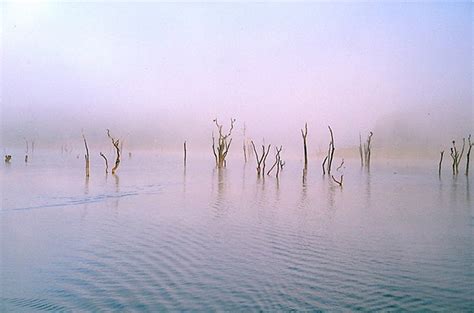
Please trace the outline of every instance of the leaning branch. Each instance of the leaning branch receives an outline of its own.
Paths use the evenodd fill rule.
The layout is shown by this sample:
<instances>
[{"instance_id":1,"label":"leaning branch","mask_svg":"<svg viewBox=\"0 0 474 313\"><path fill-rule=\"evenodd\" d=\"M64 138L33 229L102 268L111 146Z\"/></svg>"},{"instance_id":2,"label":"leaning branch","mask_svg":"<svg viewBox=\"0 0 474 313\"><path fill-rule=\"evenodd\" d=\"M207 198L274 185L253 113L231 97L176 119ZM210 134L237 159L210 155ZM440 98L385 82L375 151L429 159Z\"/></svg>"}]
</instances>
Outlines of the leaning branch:
<instances>
[{"instance_id":1,"label":"leaning branch","mask_svg":"<svg viewBox=\"0 0 474 313\"><path fill-rule=\"evenodd\" d=\"M120 140L118 139L116 139L110 135L110 131L111 130L107 129L107 134L111 141L116 151L116 159L114 167L112 169L112 174L116 174L115 173L119 166L120 162Z\"/></svg>"}]
</instances>

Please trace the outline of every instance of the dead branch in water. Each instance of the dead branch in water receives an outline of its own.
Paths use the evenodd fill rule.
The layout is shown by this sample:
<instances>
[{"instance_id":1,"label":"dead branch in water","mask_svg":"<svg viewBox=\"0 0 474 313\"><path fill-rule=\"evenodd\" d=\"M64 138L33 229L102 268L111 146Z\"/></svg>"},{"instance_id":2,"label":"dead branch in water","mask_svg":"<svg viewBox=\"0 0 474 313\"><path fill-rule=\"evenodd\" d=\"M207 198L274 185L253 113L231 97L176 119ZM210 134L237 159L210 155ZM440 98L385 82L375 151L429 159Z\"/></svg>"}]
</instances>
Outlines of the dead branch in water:
<instances>
[{"instance_id":1,"label":"dead branch in water","mask_svg":"<svg viewBox=\"0 0 474 313\"><path fill-rule=\"evenodd\" d=\"M270 174L275 167L277 168L276 171L276 177L280 176L279 175L280 170L281 162L280 154L282 150L282 146L279 147L281 148L275 147L276 152L275 155L275 161L270 169L267 173L267 175L271 175Z\"/></svg>"},{"instance_id":2,"label":"dead branch in water","mask_svg":"<svg viewBox=\"0 0 474 313\"><path fill-rule=\"evenodd\" d=\"M28 160L29 144L27 139L25 138L24 138L26 145L25 156L24 160L26 164L28 161Z\"/></svg>"},{"instance_id":3,"label":"dead branch in water","mask_svg":"<svg viewBox=\"0 0 474 313\"><path fill-rule=\"evenodd\" d=\"M438 169L439 176L441 176L441 170L444 153L444 149L443 151L440 151L440 159Z\"/></svg>"},{"instance_id":4,"label":"dead branch in water","mask_svg":"<svg viewBox=\"0 0 474 313\"><path fill-rule=\"evenodd\" d=\"M266 159L268 155L271 146L270 143L266 149L265 145L262 145L262 154L259 158L254 142L252 140L251 142L254 152L256 158L257 166L257 174L259 177L262 172L262 167L263 169L263 174L265 171L265 165ZM262 166L263 164L263 168Z\"/></svg>"},{"instance_id":5,"label":"dead branch in water","mask_svg":"<svg viewBox=\"0 0 474 313\"><path fill-rule=\"evenodd\" d=\"M339 170L344 164L344 158L343 158L340 165L336 168L336 171L340 171Z\"/></svg>"},{"instance_id":6,"label":"dead branch in water","mask_svg":"<svg viewBox=\"0 0 474 313\"><path fill-rule=\"evenodd\" d=\"M243 148L244 160L246 164L248 160L247 159L246 142L246 126L244 123L243 132Z\"/></svg>"},{"instance_id":7,"label":"dead branch in water","mask_svg":"<svg viewBox=\"0 0 474 313\"><path fill-rule=\"evenodd\" d=\"M106 165L105 172L107 175L108 171L108 161L105 155L101 152L100 151L100 155L105 161L105 167Z\"/></svg>"},{"instance_id":8,"label":"dead branch in water","mask_svg":"<svg viewBox=\"0 0 474 313\"><path fill-rule=\"evenodd\" d=\"M90 162L89 151L87 143L87 141L84 134L82 134L83 139L86 151L85 158L85 165L86 177L89 177L90 171Z\"/></svg>"},{"instance_id":9,"label":"dead branch in water","mask_svg":"<svg viewBox=\"0 0 474 313\"><path fill-rule=\"evenodd\" d=\"M331 176L334 182L336 182L341 188L343 184L343 175L340 176L340 180L339 181L335 179L335 178L332 174Z\"/></svg>"},{"instance_id":10,"label":"dead branch in water","mask_svg":"<svg viewBox=\"0 0 474 313\"><path fill-rule=\"evenodd\" d=\"M115 139L110 135L110 131L111 130L107 129L107 136L110 138L113 145L116 151L116 159L114 167L112 169L112 174L116 174L115 173L119 166L120 162L120 151L121 153L120 146L120 141L119 139Z\"/></svg>"},{"instance_id":11,"label":"dead branch in water","mask_svg":"<svg viewBox=\"0 0 474 313\"><path fill-rule=\"evenodd\" d=\"M183 145L184 153L184 166L186 166L187 156L187 151L186 140L185 140Z\"/></svg>"},{"instance_id":12,"label":"dead branch in water","mask_svg":"<svg viewBox=\"0 0 474 313\"><path fill-rule=\"evenodd\" d=\"M466 156L467 159L466 164L465 175L468 176L469 170L470 157L471 149L474 144L472 143L471 142L471 134L469 134L468 139L468 150Z\"/></svg>"},{"instance_id":13,"label":"dead branch in water","mask_svg":"<svg viewBox=\"0 0 474 313\"><path fill-rule=\"evenodd\" d=\"M364 151L365 165L368 169L370 167L371 153L371 139L373 135L373 132L371 131L368 136L366 143L364 145Z\"/></svg>"},{"instance_id":14,"label":"dead branch in water","mask_svg":"<svg viewBox=\"0 0 474 313\"><path fill-rule=\"evenodd\" d=\"M327 161L328 157L329 156L326 156L323 161L322 166L323 175L324 175L326 174L325 165Z\"/></svg>"},{"instance_id":15,"label":"dead branch in water","mask_svg":"<svg viewBox=\"0 0 474 313\"><path fill-rule=\"evenodd\" d=\"M230 123L230 127L228 133L226 134L223 133L222 130L223 125L218 123L217 118L213 120L214 121L218 130L219 136L217 143L217 147L216 148L214 135L212 136L213 142L212 149L213 147L213 153L215 157L216 161L216 165L218 168L222 168L226 166L226 157L232 142L232 138L230 138L236 120L231 118Z\"/></svg>"},{"instance_id":16,"label":"dead branch in water","mask_svg":"<svg viewBox=\"0 0 474 313\"><path fill-rule=\"evenodd\" d=\"M307 168L308 161L307 152L307 131L308 133L307 123L305 123L305 125L304 132L302 128L301 130L301 134L303 139L304 151L304 167Z\"/></svg>"},{"instance_id":17,"label":"dead branch in water","mask_svg":"<svg viewBox=\"0 0 474 313\"><path fill-rule=\"evenodd\" d=\"M455 140L452 141L453 147L450 148L450 154L453 162L452 167L453 175L457 175L459 172L459 164L461 160L464 151L465 145L465 138L463 138L463 143L461 152L458 151L456 145Z\"/></svg>"},{"instance_id":18,"label":"dead branch in water","mask_svg":"<svg viewBox=\"0 0 474 313\"><path fill-rule=\"evenodd\" d=\"M328 149L328 157L327 162L328 160L327 170L328 174L331 174L332 165L334 154L335 148L334 143L334 139L333 132L330 126L328 126L330 133L331 140L330 141Z\"/></svg>"}]
</instances>

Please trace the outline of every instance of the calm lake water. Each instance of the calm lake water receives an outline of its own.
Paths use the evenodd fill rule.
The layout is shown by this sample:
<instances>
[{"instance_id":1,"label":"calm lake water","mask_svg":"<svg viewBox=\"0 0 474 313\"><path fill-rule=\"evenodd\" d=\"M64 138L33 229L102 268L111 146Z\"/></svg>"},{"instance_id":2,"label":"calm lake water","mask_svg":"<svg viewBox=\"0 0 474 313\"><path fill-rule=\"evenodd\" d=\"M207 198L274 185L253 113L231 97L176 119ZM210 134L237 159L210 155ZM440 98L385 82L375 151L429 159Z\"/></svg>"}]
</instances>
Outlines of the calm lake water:
<instances>
[{"instance_id":1,"label":"calm lake water","mask_svg":"<svg viewBox=\"0 0 474 313\"><path fill-rule=\"evenodd\" d=\"M2 164L0 177L2 197L0 216L1 256L0 311L105 311L116 310L139 311L226 311L353 310L472 311L474 307L474 214L469 180L462 174L453 179L448 169L438 178L436 161L423 165L408 162L374 161L370 173L360 168L357 160L346 162L343 189L321 175L320 161L312 161L305 182L302 177L302 164L297 160L289 160L279 179L272 177L257 180L254 161L244 165L241 159L229 160L227 170L215 171L212 156L206 159L188 159L187 169L183 169L181 156L136 155L124 158L117 175L105 175L100 157L93 158L90 180L84 178L84 159L69 155L50 157L37 153L26 166L18 156L10 165Z\"/></svg>"}]
</instances>

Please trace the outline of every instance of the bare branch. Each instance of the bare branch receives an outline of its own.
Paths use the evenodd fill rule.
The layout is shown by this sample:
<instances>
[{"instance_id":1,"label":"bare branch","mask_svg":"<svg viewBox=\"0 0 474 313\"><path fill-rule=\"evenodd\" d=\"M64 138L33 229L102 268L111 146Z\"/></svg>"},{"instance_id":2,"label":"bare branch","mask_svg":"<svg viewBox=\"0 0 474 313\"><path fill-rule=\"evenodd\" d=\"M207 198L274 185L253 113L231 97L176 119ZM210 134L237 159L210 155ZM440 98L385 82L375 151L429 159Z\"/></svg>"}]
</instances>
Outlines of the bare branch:
<instances>
[{"instance_id":1,"label":"bare branch","mask_svg":"<svg viewBox=\"0 0 474 313\"><path fill-rule=\"evenodd\" d=\"M106 175L108 172L108 161L105 155L101 152L100 151L100 155L105 161L106 170L105 168Z\"/></svg>"},{"instance_id":2,"label":"bare branch","mask_svg":"<svg viewBox=\"0 0 474 313\"><path fill-rule=\"evenodd\" d=\"M331 176L334 182L336 182L341 188L343 184L343 175L340 176L340 180L339 181L335 179L335 178L332 174Z\"/></svg>"}]
</instances>

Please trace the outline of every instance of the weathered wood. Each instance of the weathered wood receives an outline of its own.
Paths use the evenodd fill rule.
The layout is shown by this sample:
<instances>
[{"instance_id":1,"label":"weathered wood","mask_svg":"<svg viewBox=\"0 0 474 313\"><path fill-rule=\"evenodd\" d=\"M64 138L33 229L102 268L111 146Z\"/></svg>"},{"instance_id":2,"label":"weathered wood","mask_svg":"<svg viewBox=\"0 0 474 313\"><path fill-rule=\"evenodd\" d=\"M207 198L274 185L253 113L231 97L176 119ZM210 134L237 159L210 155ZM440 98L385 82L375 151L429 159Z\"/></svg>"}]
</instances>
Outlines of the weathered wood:
<instances>
[{"instance_id":1,"label":"weathered wood","mask_svg":"<svg viewBox=\"0 0 474 313\"><path fill-rule=\"evenodd\" d=\"M119 166L120 162L120 151L121 153L120 144L120 140L118 139L116 139L110 135L110 131L111 130L107 129L107 134L111 141L116 151L116 158L114 167L112 169L112 174L115 174Z\"/></svg>"}]
</instances>

